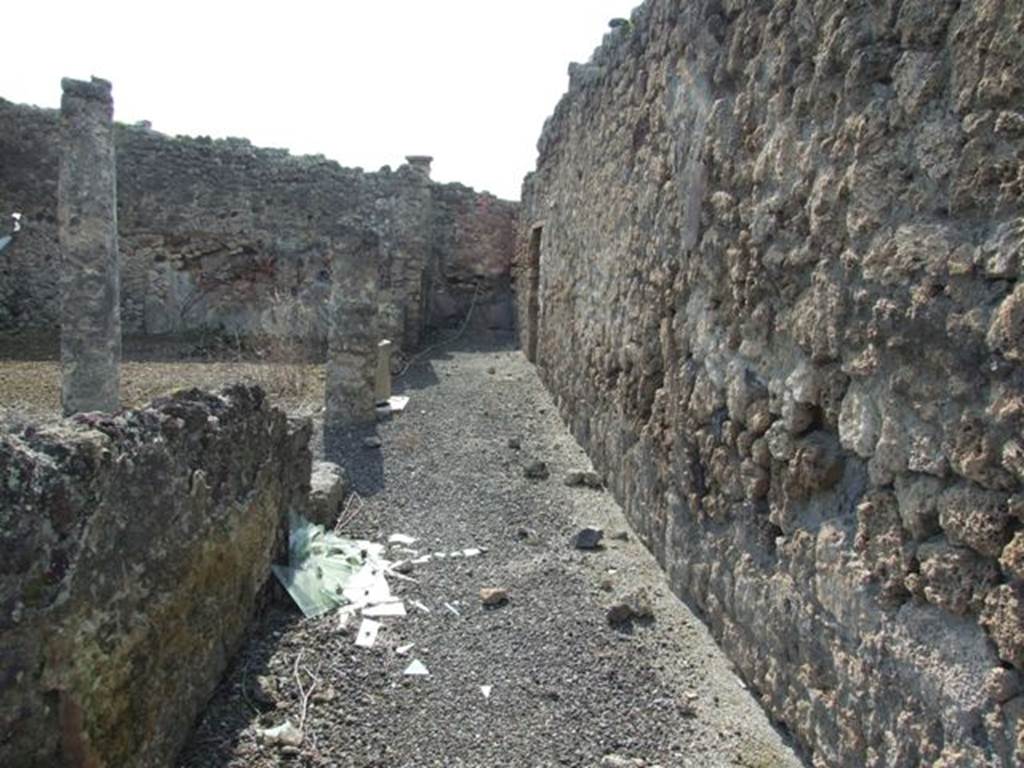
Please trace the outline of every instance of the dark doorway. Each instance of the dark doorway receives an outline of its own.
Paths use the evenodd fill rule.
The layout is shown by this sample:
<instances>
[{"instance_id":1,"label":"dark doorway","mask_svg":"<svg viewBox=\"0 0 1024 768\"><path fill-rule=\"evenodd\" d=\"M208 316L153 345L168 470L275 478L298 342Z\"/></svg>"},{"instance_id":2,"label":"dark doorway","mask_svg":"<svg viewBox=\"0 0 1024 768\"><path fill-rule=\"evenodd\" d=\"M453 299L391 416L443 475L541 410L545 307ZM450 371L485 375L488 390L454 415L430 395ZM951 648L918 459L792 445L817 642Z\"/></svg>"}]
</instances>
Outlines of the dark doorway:
<instances>
[{"instance_id":1,"label":"dark doorway","mask_svg":"<svg viewBox=\"0 0 1024 768\"><path fill-rule=\"evenodd\" d=\"M527 323L527 336L526 351L527 359L536 364L537 358L538 334L539 330L539 283L542 233L543 229L541 226L535 226L531 232L528 256Z\"/></svg>"}]
</instances>

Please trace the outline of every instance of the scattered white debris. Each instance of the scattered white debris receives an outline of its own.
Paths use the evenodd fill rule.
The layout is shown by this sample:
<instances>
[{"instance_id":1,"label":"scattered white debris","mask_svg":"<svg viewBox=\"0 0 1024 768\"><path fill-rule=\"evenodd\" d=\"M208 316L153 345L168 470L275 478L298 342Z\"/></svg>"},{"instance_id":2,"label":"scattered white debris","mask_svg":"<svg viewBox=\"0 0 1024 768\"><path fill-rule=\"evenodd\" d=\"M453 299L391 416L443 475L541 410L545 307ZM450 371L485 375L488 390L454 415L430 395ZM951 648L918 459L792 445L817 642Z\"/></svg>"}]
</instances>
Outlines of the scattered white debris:
<instances>
[{"instance_id":1,"label":"scattered white debris","mask_svg":"<svg viewBox=\"0 0 1024 768\"><path fill-rule=\"evenodd\" d=\"M407 615L403 601L396 601L394 602L383 603L363 608L362 613L363 617L371 617L375 618L386 617L399 617Z\"/></svg>"},{"instance_id":2,"label":"scattered white debris","mask_svg":"<svg viewBox=\"0 0 1024 768\"><path fill-rule=\"evenodd\" d=\"M484 685L479 687L482 694L485 699L489 699L493 690L493 686L489 685Z\"/></svg>"},{"instance_id":3,"label":"scattered white debris","mask_svg":"<svg viewBox=\"0 0 1024 768\"><path fill-rule=\"evenodd\" d=\"M396 533L389 536L388 541L389 544L396 544L408 546L416 542L419 539L400 533Z\"/></svg>"},{"instance_id":4,"label":"scattered white debris","mask_svg":"<svg viewBox=\"0 0 1024 768\"><path fill-rule=\"evenodd\" d=\"M409 600L410 604L414 607L425 613L431 613L431 609L421 602L417 600Z\"/></svg>"},{"instance_id":5,"label":"scattered white debris","mask_svg":"<svg viewBox=\"0 0 1024 768\"><path fill-rule=\"evenodd\" d=\"M410 400L410 396L394 395L387 400L388 406L392 412L399 413L404 411Z\"/></svg>"},{"instance_id":6,"label":"scattered white debris","mask_svg":"<svg viewBox=\"0 0 1024 768\"><path fill-rule=\"evenodd\" d=\"M375 643L382 624L371 619L364 618L360 626L355 642L358 647L372 648Z\"/></svg>"},{"instance_id":7,"label":"scattered white debris","mask_svg":"<svg viewBox=\"0 0 1024 768\"><path fill-rule=\"evenodd\" d=\"M480 548L469 548L462 551L463 556L467 558L475 557L483 554L484 550Z\"/></svg>"},{"instance_id":8,"label":"scattered white debris","mask_svg":"<svg viewBox=\"0 0 1024 768\"><path fill-rule=\"evenodd\" d=\"M293 746L300 746L303 740L303 733L288 720L277 726L265 729L257 728L256 731L257 738L261 743L270 745Z\"/></svg>"},{"instance_id":9,"label":"scattered white debris","mask_svg":"<svg viewBox=\"0 0 1024 768\"><path fill-rule=\"evenodd\" d=\"M461 616L460 612L459 612L455 606L450 603L445 602L443 606L456 616Z\"/></svg>"},{"instance_id":10,"label":"scattered white debris","mask_svg":"<svg viewBox=\"0 0 1024 768\"><path fill-rule=\"evenodd\" d=\"M423 564L429 562L433 559L433 556L429 554L418 557L410 562L414 564Z\"/></svg>"},{"instance_id":11,"label":"scattered white debris","mask_svg":"<svg viewBox=\"0 0 1024 768\"><path fill-rule=\"evenodd\" d=\"M447 557L447 553L441 552L436 552L433 554L433 558L441 560L445 559Z\"/></svg>"},{"instance_id":12,"label":"scattered white debris","mask_svg":"<svg viewBox=\"0 0 1024 768\"><path fill-rule=\"evenodd\" d=\"M396 648L396 654L400 656L406 656L411 650L415 646L414 642L409 644L403 645Z\"/></svg>"},{"instance_id":13,"label":"scattered white debris","mask_svg":"<svg viewBox=\"0 0 1024 768\"><path fill-rule=\"evenodd\" d=\"M403 675L412 676L426 676L430 674L426 666L418 659L414 659L404 671Z\"/></svg>"}]
</instances>

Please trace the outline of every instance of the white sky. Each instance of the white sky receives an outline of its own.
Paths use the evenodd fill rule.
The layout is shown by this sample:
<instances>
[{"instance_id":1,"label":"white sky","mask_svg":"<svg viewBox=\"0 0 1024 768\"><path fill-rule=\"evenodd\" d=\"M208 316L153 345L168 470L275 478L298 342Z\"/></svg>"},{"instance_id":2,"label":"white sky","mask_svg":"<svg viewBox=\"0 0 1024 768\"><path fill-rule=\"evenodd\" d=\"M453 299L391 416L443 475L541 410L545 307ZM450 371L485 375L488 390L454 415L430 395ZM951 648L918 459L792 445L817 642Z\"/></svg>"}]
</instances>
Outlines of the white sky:
<instances>
[{"instance_id":1,"label":"white sky","mask_svg":"<svg viewBox=\"0 0 1024 768\"><path fill-rule=\"evenodd\" d=\"M345 165L374 170L385 164L397 167L409 153L434 155L433 179L460 182L518 200L522 177L534 167L540 129L566 87L569 61L586 61L606 31L609 18L628 15L639 0L441 0L241 2L217 0L195 1L33 0L8 9L0 53L0 98L47 107L59 106L61 76L100 76L113 82L116 120L129 123L145 119L163 133L246 137L259 146L287 147L294 153L321 153Z\"/></svg>"}]
</instances>

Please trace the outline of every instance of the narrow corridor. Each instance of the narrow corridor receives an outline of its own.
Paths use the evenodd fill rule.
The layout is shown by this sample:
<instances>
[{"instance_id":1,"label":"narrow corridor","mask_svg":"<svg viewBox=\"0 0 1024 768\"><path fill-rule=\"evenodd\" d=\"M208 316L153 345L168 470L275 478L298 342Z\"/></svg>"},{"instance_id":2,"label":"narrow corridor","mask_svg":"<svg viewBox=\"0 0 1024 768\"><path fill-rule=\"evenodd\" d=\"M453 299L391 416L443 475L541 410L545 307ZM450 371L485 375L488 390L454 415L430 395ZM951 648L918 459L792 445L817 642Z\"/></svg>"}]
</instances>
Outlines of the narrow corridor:
<instances>
[{"instance_id":1,"label":"narrow corridor","mask_svg":"<svg viewBox=\"0 0 1024 768\"><path fill-rule=\"evenodd\" d=\"M360 434L326 441L326 457L346 467L363 503L349 507L354 518L343 534L383 542L396 532L414 537L417 554L484 548L481 556L435 559L418 565L392 587L405 602L408 616L387 618L372 649L354 645L358 618L342 631L334 614L307 620L283 597L270 609L231 668L181 760L182 766L664 766L745 766L752 768L800 765L699 622L669 591L655 562L629 528L608 491L565 485L567 472L591 469L587 458L565 430L533 367L512 346L464 344L413 367L397 389L412 397L406 411L375 427L383 447L366 448ZM298 746L260 743L257 730L304 719L304 738ZM654 618L611 624L608 608L622 602L650 605ZM587 524L604 529L603 548L586 551L575 548L572 536ZM506 589L508 601L494 608L481 605L481 588ZM548 479L527 478L523 468L537 460L547 464ZM423 662L428 676L403 675L413 658Z\"/></svg>"}]
</instances>

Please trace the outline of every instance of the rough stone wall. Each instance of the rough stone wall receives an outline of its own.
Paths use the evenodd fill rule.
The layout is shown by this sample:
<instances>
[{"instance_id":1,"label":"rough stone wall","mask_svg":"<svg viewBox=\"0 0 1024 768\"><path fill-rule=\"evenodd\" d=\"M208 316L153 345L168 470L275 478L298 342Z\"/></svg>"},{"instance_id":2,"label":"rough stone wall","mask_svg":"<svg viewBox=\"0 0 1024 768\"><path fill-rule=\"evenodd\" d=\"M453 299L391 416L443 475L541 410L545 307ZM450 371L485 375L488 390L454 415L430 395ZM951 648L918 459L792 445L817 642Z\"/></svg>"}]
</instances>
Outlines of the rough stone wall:
<instances>
[{"instance_id":1,"label":"rough stone wall","mask_svg":"<svg viewBox=\"0 0 1024 768\"><path fill-rule=\"evenodd\" d=\"M27 224L16 235L14 241L0 252L0 329L57 326L60 320L59 284L55 277L60 271L60 254L57 237L57 191L59 154L55 143L58 127L58 112L31 107L16 107L0 99L0 228L8 226L11 213L21 212ZM9 233L0 229L3 236Z\"/></svg>"},{"instance_id":2,"label":"rough stone wall","mask_svg":"<svg viewBox=\"0 0 1024 768\"><path fill-rule=\"evenodd\" d=\"M570 89L543 130L537 171L525 180L516 277L524 347L536 325L538 364L565 417L682 595L698 608L769 711L787 725L820 766L1007 766L1024 764L1024 437L1024 6L1016 0L774 0L651 0L609 35L588 64L570 67ZM539 244L537 323L530 313L531 242Z\"/></svg>"},{"instance_id":3,"label":"rough stone wall","mask_svg":"<svg viewBox=\"0 0 1024 768\"><path fill-rule=\"evenodd\" d=\"M272 560L283 552L288 510L302 510L310 484L309 423L289 423L284 414L266 404L259 389L236 387L216 396L190 390L114 417L82 416L55 426L0 435L0 764L7 766L168 766L227 666L258 603Z\"/></svg>"},{"instance_id":4,"label":"rough stone wall","mask_svg":"<svg viewBox=\"0 0 1024 768\"><path fill-rule=\"evenodd\" d=\"M510 282L511 268L516 245L519 205L457 184L436 186L434 196L434 254L431 265L430 324L439 327L462 321L476 296L471 324L478 328L512 330L514 326L514 312Z\"/></svg>"},{"instance_id":5,"label":"rough stone wall","mask_svg":"<svg viewBox=\"0 0 1024 768\"><path fill-rule=\"evenodd\" d=\"M326 337L332 258L338 242L351 239L352 233L370 233L380 244L376 258L381 275L382 328L406 347L415 346L429 321L431 265L439 247L433 241L436 232L452 233L443 247L465 249L459 234L492 226L491 209L481 209L482 223L473 222L474 208L454 212L443 204L435 215L432 200L476 194L462 186L432 184L420 170L408 165L372 173L345 168L320 156L292 156L283 150L255 148L244 139L171 138L142 126L116 126L122 321L127 333L162 334L201 328L222 328L230 332ZM23 212L22 230L0 255L0 329L55 327L59 321L59 299L53 279L59 265L55 221L58 154L56 112L15 105L0 99L0 222L11 212ZM502 242L510 263L513 238ZM515 204L497 201L495 207L514 211Z\"/></svg>"}]
</instances>

